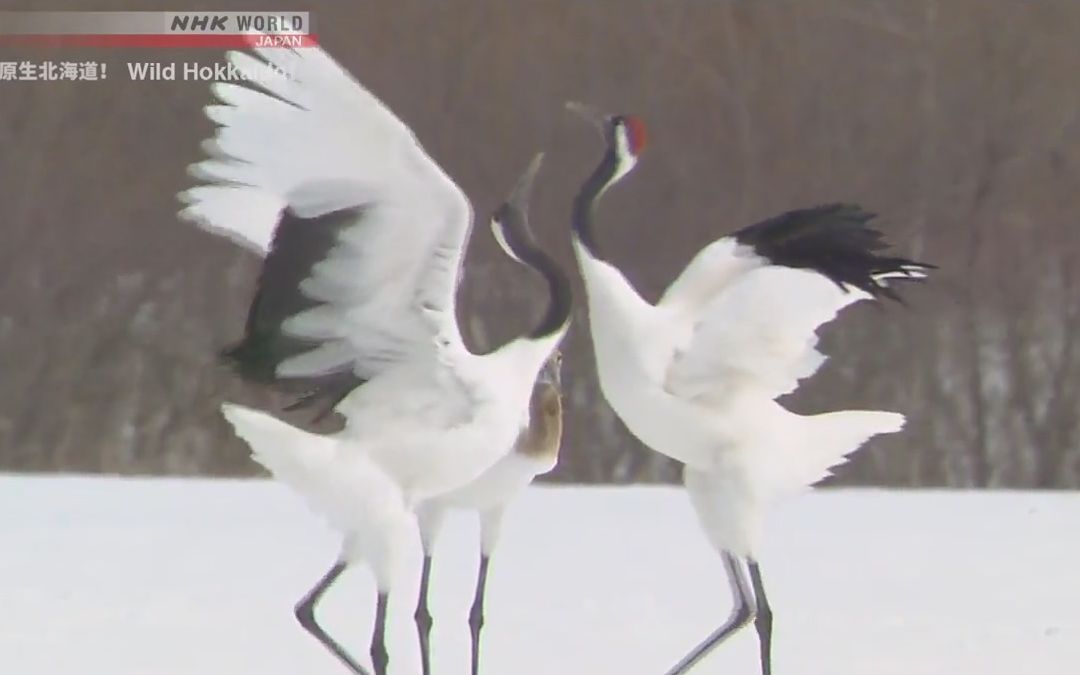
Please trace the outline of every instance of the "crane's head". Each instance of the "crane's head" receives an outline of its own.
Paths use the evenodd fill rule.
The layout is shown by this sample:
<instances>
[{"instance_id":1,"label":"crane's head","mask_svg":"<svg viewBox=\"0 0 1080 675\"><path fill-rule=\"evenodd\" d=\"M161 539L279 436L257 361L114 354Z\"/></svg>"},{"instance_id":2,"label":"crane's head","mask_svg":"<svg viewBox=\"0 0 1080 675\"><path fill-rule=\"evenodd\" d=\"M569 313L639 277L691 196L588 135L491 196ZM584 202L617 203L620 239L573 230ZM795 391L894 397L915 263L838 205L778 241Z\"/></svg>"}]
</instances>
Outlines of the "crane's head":
<instances>
[{"instance_id":1,"label":"crane's head","mask_svg":"<svg viewBox=\"0 0 1080 675\"><path fill-rule=\"evenodd\" d=\"M528 456L550 460L552 469L557 459L561 443L563 423L563 405L558 380L559 365L561 364L561 354L557 349L549 358L542 370L531 395L529 413L529 430L522 433L517 445L517 451ZM553 383L549 378L555 378Z\"/></svg>"},{"instance_id":2,"label":"crane's head","mask_svg":"<svg viewBox=\"0 0 1080 675\"><path fill-rule=\"evenodd\" d=\"M559 439L561 436L562 418L561 377L562 354L560 349L556 348L549 357L542 367L536 382L536 387L534 391L533 409L532 414L543 416L544 426L549 432L554 443L554 451L557 452Z\"/></svg>"},{"instance_id":3,"label":"crane's head","mask_svg":"<svg viewBox=\"0 0 1080 675\"><path fill-rule=\"evenodd\" d=\"M557 391L561 388L561 377L562 355L561 350L556 348L544 363L537 378L537 383L550 386Z\"/></svg>"},{"instance_id":4,"label":"crane's head","mask_svg":"<svg viewBox=\"0 0 1080 675\"><path fill-rule=\"evenodd\" d=\"M592 123L602 135L615 162L615 169L609 184L617 181L632 169L647 143L647 129L642 119L634 115L610 115L602 113L591 106L577 102L567 102L566 108L581 116Z\"/></svg>"},{"instance_id":5,"label":"crane's head","mask_svg":"<svg viewBox=\"0 0 1080 675\"><path fill-rule=\"evenodd\" d=\"M532 246L532 235L528 222L528 205L533 183L543 160L543 153L538 153L519 179L506 201L493 212L490 223L493 235L500 247L508 257L520 263L522 262L521 251Z\"/></svg>"},{"instance_id":6,"label":"crane's head","mask_svg":"<svg viewBox=\"0 0 1080 675\"><path fill-rule=\"evenodd\" d=\"M562 402L561 395L557 387L549 385L544 385L537 393L539 405L539 414L542 415L546 427L550 429L561 429L563 407ZM557 431L551 434L555 437L556 443L560 434Z\"/></svg>"}]
</instances>

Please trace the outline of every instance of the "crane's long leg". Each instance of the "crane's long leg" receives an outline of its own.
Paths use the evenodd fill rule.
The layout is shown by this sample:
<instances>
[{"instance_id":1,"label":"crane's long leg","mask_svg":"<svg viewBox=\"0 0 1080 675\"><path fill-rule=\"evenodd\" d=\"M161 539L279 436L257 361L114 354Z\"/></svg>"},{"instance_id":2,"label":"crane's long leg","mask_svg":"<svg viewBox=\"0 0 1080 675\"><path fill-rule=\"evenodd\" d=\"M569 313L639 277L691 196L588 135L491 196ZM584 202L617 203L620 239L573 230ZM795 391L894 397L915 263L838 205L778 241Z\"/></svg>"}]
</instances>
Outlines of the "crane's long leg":
<instances>
[{"instance_id":1,"label":"crane's long leg","mask_svg":"<svg viewBox=\"0 0 1080 675\"><path fill-rule=\"evenodd\" d=\"M484 624L484 599L490 556L481 554L476 590L469 617L469 622L472 640L472 652L471 671L472 675L478 675L479 671L480 638L481 630Z\"/></svg>"},{"instance_id":2,"label":"crane's long leg","mask_svg":"<svg viewBox=\"0 0 1080 675\"><path fill-rule=\"evenodd\" d=\"M734 556L725 552L722 556L735 602L733 610L725 623L705 639L668 672L667 675L680 675L687 672L714 648L735 632L746 625L754 615L753 598L739 560Z\"/></svg>"},{"instance_id":3,"label":"crane's long leg","mask_svg":"<svg viewBox=\"0 0 1080 675\"><path fill-rule=\"evenodd\" d=\"M418 606L414 617L417 625L420 646L422 666L422 675L430 675L430 634L434 620L428 608L428 593L432 559L431 555L424 555L420 586Z\"/></svg>"},{"instance_id":4,"label":"crane's long leg","mask_svg":"<svg viewBox=\"0 0 1080 675\"><path fill-rule=\"evenodd\" d=\"M771 646L773 614L765 592L758 563L752 559L747 562L757 607L755 622L755 627L759 637L761 666L763 675L771 675Z\"/></svg>"},{"instance_id":5,"label":"crane's long leg","mask_svg":"<svg viewBox=\"0 0 1080 675\"><path fill-rule=\"evenodd\" d=\"M376 675L386 675L388 663L388 653L385 643L385 627L387 614L388 594L381 591L377 596L376 619L370 649L370 653Z\"/></svg>"},{"instance_id":6,"label":"crane's long leg","mask_svg":"<svg viewBox=\"0 0 1080 675\"><path fill-rule=\"evenodd\" d=\"M294 613L302 627L332 653L356 675L371 675L361 666L332 638L319 626L315 619L314 610L316 605L325 593L346 568L346 563L338 561L296 605Z\"/></svg>"}]
</instances>

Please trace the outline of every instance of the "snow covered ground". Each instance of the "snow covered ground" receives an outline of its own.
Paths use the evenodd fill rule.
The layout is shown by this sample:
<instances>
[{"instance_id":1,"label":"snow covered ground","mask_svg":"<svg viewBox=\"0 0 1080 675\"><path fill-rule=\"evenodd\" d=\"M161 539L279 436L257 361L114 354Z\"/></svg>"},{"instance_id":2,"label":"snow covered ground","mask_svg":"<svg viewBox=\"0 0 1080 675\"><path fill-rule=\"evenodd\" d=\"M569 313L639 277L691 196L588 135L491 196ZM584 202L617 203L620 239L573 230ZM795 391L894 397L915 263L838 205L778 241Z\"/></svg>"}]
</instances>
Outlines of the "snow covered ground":
<instances>
[{"instance_id":1,"label":"snow covered ground","mask_svg":"<svg viewBox=\"0 0 1080 675\"><path fill-rule=\"evenodd\" d=\"M294 623L291 606L328 567L336 553L337 539L285 489L266 481L218 481L0 476L0 673L19 675L300 675L341 674L343 669ZM762 565L775 613L775 672L779 675L924 675L1071 674L1080 672L1080 494L905 492L832 489L791 501L770 522ZM492 564L483 668L488 675L585 674L659 675L726 616L731 602L718 559L699 534L684 494L673 488L550 488L534 488L509 515L502 549ZM475 522L461 515L447 522L434 575L435 675L467 673L467 615L475 567ZM366 572L352 572L328 596L320 613L325 626L365 660L372 619L373 590ZM399 675L418 671L412 619L415 583L391 605L391 672ZM722 647L694 673L755 674L756 639L750 629Z\"/></svg>"}]
</instances>

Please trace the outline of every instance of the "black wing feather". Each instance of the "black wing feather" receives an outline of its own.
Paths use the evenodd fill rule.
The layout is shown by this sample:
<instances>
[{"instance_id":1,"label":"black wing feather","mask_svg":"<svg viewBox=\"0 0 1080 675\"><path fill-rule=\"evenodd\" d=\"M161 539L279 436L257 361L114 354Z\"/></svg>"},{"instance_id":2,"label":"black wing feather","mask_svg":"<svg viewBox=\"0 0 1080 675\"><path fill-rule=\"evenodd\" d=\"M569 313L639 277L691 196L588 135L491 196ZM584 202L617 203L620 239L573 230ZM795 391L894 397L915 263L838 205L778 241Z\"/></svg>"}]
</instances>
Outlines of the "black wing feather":
<instances>
[{"instance_id":1,"label":"black wing feather","mask_svg":"<svg viewBox=\"0 0 1080 675\"><path fill-rule=\"evenodd\" d=\"M283 361L318 347L321 341L298 338L282 331L283 322L294 315L322 304L303 294L300 287L302 282L311 276L314 266L329 256L344 228L357 223L362 207L352 207L309 218L301 218L288 209L283 211L276 226L269 251L263 263L254 298L249 308L244 337L236 344L223 351L221 356L246 380L264 384L271 384L290 391L307 390L288 410L321 406L317 419L322 418L351 391L365 381L350 371L336 372L316 377L288 378L277 375L277 368Z\"/></svg>"},{"instance_id":2,"label":"black wing feather","mask_svg":"<svg viewBox=\"0 0 1080 675\"><path fill-rule=\"evenodd\" d=\"M874 215L858 206L849 204L828 204L810 208L790 211L739 230L733 235L739 243L753 247L756 253L774 264L815 271L827 277L841 287L854 286L877 298L884 297L900 302L900 296L886 284L892 280L918 281L936 266L900 257L884 256L876 253L888 247L881 232L867 225ZM883 275L893 275L886 280Z\"/></svg>"}]
</instances>

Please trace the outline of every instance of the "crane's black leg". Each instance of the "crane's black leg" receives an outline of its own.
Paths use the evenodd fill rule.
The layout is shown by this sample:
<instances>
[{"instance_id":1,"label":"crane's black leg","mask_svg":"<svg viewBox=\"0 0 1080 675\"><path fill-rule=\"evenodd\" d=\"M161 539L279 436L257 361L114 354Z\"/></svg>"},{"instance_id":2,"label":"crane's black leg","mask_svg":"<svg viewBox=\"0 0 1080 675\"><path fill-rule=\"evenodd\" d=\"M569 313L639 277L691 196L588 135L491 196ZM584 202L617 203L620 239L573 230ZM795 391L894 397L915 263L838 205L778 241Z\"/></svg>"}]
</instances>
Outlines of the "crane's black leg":
<instances>
[{"instance_id":1,"label":"crane's black leg","mask_svg":"<svg viewBox=\"0 0 1080 675\"><path fill-rule=\"evenodd\" d=\"M428 591L432 560L431 555L425 555L423 560L422 575L420 585L418 606L414 617L416 622L419 638L422 666L422 675L430 675L430 634L433 623L433 619L428 607Z\"/></svg>"},{"instance_id":2,"label":"crane's black leg","mask_svg":"<svg viewBox=\"0 0 1080 675\"><path fill-rule=\"evenodd\" d=\"M469 617L469 622L472 640L472 648L471 675L478 675L479 669L480 641L481 630L484 624L484 597L487 579L489 560L489 556L481 554L476 590Z\"/></svg>"},{"instance_id":3,"label":"crane's black leg","mask_svg":"<svg viewBox=\"0 0 1080 675\"><path fill-rule=\"evenodd\" d=\"M434 622L431 617L431 612L428 608L428 584L431 579L431 555L423 555L423 569L420 573L420 598L416 608L416 631L420 637L420 664L423 675L431 675L431 627Z\"/></svg>"},{"instance_id":4,"label":"crane's black leg","mask_svg":"<svg viewBox=\"0 0 1080 675\"><path fill-rule=\"evenodd\" d=\"M749 559L748 566L757 608L755 625L759 638L762 675L771 675L771 647L773 614L765 592L759 567L757 562Z\"/></svg>"},{"instance_id":5,"label":"crane's black leg","mask_svg":"<svg viewBox=\"0 0 1080 675\"><path fill-rule=\"evenodd\" d=\"M322 578L296 605L294 613L302 627L342 662L356 675L370 675L367 671L361 666L332 638L319 626L314 617L314 609L320 599L346 568L346 563L338 561Z\"/></svg>"},{"instance_id":6,"label":"crane's black leg","mask_svg":"<svg viewBox=\"0 0 1080 675\"><path fill-rule=\"evenodd\" d=\"M735 556L725 552L722 556L734 598L735 604L731 613L725 623L705 639L668 672L667 675L681 675L687 672L717 646L732 634L747 624L754 616L755 612L752 595L740 562Z\"/></svg>"},{"instance_id":7,"label":"crane's black leg","mask_svg":"<svg viewBox=\"0 0 1080 675\"><path fill-rule=\"evenodd\" d=\"M380 592L377 597L377 601L375 625L371 642L370 653L376 675L386 675L388 663L388 652L385 645L385 628L387 612L388 594Z\"/></svg>"}]
</instances>

